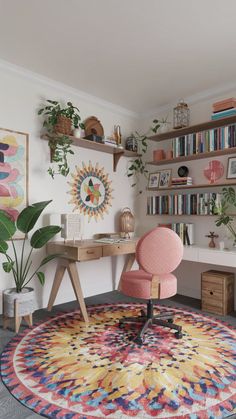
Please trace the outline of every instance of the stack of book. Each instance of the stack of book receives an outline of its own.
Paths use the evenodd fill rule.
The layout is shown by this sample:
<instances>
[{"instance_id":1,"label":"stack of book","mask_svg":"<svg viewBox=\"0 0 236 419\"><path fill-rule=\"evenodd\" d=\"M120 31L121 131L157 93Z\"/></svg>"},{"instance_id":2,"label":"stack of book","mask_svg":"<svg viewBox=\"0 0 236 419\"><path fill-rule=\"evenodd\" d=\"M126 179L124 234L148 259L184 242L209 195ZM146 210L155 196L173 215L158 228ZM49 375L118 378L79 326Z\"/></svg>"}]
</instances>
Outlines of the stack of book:
<instances>
[{"instance_id":1,"label":"stack of book","mask_svg":"<svg viewBox=\"0 0 236 419\"><path fill-rule=\"evenodd\" d=\"M172 178L171 185L172 186L176 187L177 186L184 186L191 185L193 184L192 179L192 177L178 177L176 178Z\"/></svg>"},{"instance_id":2,"label":"stack of book","mask_svg":"<svg viewBox=\"0 0 236 419\"><path fill-rule=\"evenodd\" d=\"M214 102L212 106L213 108L213 112L211 118L212 120L216 120L222 118L228 117L231 116L236 115L236 99L234 98L230 98L223 100L215 103Z\"/></svg>"},{"instance_id":3,"label":"stack of book","mask_svg":"<svg viewBox=\"0 0 236 419\"><path fill-rule=\"evenodd\" d=\"M113 147L117 147L117 141L116 143L115 139L109 137L105 137L103 140L103 143L107 145L109 145Z\"/></svg>"}]
</instances>

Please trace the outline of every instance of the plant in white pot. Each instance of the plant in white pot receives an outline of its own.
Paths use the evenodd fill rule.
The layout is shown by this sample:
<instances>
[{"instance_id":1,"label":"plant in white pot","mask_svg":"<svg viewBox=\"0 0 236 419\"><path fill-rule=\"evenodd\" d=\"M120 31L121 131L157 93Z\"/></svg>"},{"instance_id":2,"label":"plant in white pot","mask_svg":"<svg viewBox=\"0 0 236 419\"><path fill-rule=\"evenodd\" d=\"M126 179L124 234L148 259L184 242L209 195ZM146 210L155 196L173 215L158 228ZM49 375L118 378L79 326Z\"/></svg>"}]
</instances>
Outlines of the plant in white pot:
<instances>
[{"instance_id":1,"label":"plant in white pot","mask_svg":"<svg viewBox=\"0 0 236 419\"><path fill-rule=\"evenodd\" d=\"M33 232L30 242L30 249L27 250L27 234L32 230L45 207L52 201L52 200L35 203L30 205L21 211L16 221L13 221L2 209L0 212L0 252L6 260L2 264L3 270L7 273L11 273L15 283L15 288L8 289L3 292L3 302L4 310L3 314L4 318L16 317L16 301L17 303L17 316L22 317L27 316L33 312L35 308L34 295L34 290L27 286L32 279L36 275L42 286L45 281L45 276L40 268L59 255L49 255L43 258L36 268L32 268L33 262L33 251L41 248L61 230L61 226L51 225L42 227ZM17 230L25 234L19 250L13 238L14 235ZM12 248L12 252L9 252L10 248L10 243ZM7 241L10 241L9 245Z\"/></svg>"}]
</instances>

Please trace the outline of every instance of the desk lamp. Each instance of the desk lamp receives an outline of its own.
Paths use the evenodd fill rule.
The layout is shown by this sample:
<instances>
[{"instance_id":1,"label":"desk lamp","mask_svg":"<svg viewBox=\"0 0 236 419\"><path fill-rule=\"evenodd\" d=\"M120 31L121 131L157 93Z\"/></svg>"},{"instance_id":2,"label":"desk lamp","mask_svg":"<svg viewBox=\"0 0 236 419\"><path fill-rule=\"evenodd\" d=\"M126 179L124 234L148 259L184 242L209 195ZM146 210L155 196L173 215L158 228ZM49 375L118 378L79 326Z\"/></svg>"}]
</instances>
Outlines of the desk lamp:
<instances>
[{"instance_id":1,"label":"desk lamp","mask_svg":"<svg viewBox=\"0 0 236 419\"><path fill-rule=\"evenodd\" d=\"M131 211L130 208L126 207L122 210L120 217L120 232L122 236L126 238L130 238L130 234L128 233L133 233L134 231L135 221L134 216Z\"/></svg>"}]
</instances>

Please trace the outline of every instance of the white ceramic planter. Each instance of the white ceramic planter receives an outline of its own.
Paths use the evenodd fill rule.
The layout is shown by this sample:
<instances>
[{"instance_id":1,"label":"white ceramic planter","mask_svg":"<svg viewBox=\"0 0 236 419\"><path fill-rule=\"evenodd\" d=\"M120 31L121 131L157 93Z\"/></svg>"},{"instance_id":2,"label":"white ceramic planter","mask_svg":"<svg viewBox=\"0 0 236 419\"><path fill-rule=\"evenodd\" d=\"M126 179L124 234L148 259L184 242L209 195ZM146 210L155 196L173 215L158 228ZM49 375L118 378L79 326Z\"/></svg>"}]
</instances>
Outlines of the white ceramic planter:
<instances>
[{"instance_id":1,"label":"white ceramic planter","mask_svg":"<svg viewBox=\"0 0 236 419\"><path fill-rule=\"evenodd\" d=\"M4 307L4 315L8 317L14 317L14 301L17 300L18 302L18 315L22 317L30 314L34 312L35 308L35 296L34 289L29 287L24 287L21 293L17 293L15 288L7 289L3 291Z\"/></svg>"},{"instance_id":2,"label":"white ceramic planter","mask_svg":"<svg viewBox=\"0 0 236 419\"><path fill-rule=\"evenodd\" d=\"M85 134L84 130L79 127L80 128L74 128L73 132L73 136L77 138L82 138L86 135Z\"/></svg>"}]
</instances>

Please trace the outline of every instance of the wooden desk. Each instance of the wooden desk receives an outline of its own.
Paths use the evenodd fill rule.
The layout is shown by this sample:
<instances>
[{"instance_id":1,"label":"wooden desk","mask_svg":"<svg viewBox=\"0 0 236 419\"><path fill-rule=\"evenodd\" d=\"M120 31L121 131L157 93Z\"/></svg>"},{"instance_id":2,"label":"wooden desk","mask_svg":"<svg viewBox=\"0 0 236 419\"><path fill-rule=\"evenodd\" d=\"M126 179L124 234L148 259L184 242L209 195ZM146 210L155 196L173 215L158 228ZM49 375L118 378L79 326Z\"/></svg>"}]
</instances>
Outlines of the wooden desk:
<instances>
[{"instance_id":1,"label":"wooden desk","mask_svg":"<svg viewBox=\"0 0 236 419\"><path fill-rule=\"evenodd\" d=\"M47 254L52 254L56 253L62 255L59 259L48 304L48 310L51 311L61 283L66 269L68 270L69 276L77 299L79 303L82 315L85 322L89 322L88 316L78 273L76 262L90 261L103 257L110 256L127 255L125 263L123 268L122 273L131 269L135 259L135 250L138 239L133 239L125 242L115 243L99 243L92 240L75 241L57 242L51 242L47 244Z\"/></svg>"}]
</instances>

